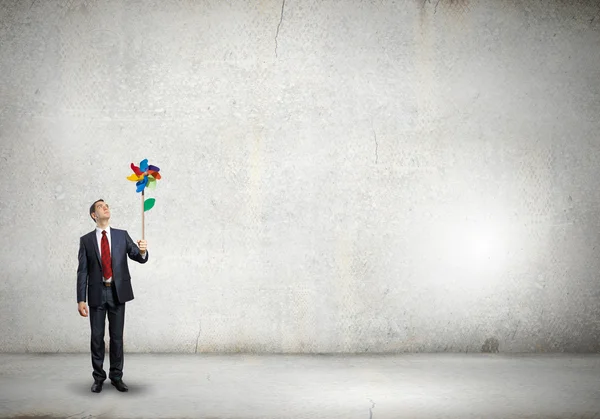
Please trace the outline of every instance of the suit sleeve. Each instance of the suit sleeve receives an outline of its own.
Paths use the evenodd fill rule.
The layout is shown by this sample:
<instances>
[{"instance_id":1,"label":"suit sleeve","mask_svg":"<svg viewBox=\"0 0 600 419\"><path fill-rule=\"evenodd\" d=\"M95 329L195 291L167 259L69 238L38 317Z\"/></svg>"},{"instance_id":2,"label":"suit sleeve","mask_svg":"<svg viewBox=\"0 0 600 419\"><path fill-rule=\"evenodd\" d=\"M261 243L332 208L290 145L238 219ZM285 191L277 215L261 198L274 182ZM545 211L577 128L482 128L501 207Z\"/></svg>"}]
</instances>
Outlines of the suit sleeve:
<instances>
[{"instance_id":1,"label":"suit sleeve","mask_svg":"<svg viewBox=\"0 0 600 419\"><path fill-rule=\"evenodd\" d=\"M77 302L86 302L86 293L88 277L87 255L84 243L82 238L80 238L80 244L78 256L77 284Z\"/></svg>"},{"instance_id":2,"label":"suit sleeve","mask_svg":"<svg viewBox=\"0 0 600 419\"><path fill-rule=\"evenodd\" d=\"M147 262L149 257L149 253L147 249L145 255L146 256L142 256L138 247L133 241L127 232L125 232L126 238L126 249L128 256L130 259L142 264Z\"/></svg>"}]
</instances>

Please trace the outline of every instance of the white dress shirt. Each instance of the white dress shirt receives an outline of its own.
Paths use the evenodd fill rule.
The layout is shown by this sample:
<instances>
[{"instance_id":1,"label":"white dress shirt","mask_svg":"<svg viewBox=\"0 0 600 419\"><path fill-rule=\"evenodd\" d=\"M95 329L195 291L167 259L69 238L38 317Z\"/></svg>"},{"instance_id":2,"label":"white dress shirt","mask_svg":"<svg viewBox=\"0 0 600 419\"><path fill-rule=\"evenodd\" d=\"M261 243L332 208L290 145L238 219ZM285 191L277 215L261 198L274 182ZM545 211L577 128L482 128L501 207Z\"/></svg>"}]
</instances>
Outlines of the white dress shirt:
<instances>
[{"instance_id":1,"label":"white dress shirt","mask_svg":"<svg viewBox=\"0 0 600 419\"><path fill-rule=\"evenodd\" d=\"M99 252L100 252L100 257L102 260L102 247L101 243L102 237L102 232L103 230L97 226L96 230L96 234ZM111 254L112 256L112 247L110 230L110 226L107 226L106 230L106 234L108 241ZM112 277L107 279L103 277L103 282L107 282L108 283L112 282Z\"/></svg>"}]
</instances>

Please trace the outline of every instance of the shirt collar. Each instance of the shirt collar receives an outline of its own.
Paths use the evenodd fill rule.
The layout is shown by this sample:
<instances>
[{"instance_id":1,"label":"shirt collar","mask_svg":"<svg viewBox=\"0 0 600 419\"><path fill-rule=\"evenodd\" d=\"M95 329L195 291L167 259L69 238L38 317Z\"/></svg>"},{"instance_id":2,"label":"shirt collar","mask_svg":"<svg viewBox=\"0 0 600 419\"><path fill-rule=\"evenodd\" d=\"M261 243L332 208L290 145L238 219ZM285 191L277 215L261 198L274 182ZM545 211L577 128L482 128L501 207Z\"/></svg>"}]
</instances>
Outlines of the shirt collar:
<instances>
[{"instance_id":1,"label":"shirt collar","mask_svg":"<svg viewBox=\"0 0 600 419\"><path fill-rule=\"evenodd\" d=\"M97 227L96 226L96 231L97 235L101 235L103 230L101 228ZM106 226L108 227L105 229L107 233L107 235L110 235L110 228L111 230L110 226Z\"/></svg>"}]
</instances>

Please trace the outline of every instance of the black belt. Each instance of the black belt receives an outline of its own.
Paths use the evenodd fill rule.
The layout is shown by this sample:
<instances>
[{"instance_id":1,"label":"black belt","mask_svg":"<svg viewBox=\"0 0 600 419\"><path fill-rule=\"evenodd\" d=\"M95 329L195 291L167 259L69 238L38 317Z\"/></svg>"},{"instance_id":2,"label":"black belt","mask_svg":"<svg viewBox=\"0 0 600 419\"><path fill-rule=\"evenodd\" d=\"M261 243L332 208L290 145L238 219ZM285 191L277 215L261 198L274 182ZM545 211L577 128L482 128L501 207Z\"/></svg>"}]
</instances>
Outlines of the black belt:
<instances>
[{"instance_id":1,"label":"black belt","mask_svg":"<svg viewBox=\"0 0 600 419\"><path fill-rule=\"evenodd\" d=\"M103 285L107 287L109 287L113 286L113 282L112 281L110 282L104 282L103 280Z\"/></svg>"}]
</instances>

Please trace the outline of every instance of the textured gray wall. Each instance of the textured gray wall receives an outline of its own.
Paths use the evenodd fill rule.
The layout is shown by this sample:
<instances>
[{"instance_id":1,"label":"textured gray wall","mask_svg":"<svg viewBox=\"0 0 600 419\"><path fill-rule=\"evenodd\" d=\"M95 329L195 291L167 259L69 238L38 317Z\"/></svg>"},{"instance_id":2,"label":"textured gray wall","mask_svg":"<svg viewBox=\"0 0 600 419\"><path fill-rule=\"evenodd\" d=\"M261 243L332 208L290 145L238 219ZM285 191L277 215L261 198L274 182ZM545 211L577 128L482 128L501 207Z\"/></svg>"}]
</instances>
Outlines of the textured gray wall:
<instances>
[{"instance_id":1,"label":"textured gray wall","mask_svg":"<svg viewBox=\"0 0 600 419\"><path fill-rule=\"evenodd\" d=\"M535 351L600 351L599 214L600 144L600 6L599 2L493 1L221 1L12 0L0 2L0 264L0 351L89 351L89 321L77 314L75 288L79 237L94 228L86 210L95 199L105 198L113 208L112 226L127 229L134 240L141 238L140 196L128 180L129 164L147 158L164 174L156 190L147 193L158 201L145 218L150 261L146 266L131 262L135 300L126 306L125 351L200 351L332 352L465 351Z\"/></svg>"}]
</instances>

